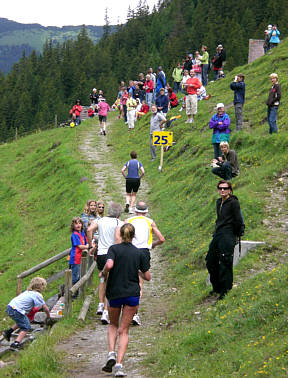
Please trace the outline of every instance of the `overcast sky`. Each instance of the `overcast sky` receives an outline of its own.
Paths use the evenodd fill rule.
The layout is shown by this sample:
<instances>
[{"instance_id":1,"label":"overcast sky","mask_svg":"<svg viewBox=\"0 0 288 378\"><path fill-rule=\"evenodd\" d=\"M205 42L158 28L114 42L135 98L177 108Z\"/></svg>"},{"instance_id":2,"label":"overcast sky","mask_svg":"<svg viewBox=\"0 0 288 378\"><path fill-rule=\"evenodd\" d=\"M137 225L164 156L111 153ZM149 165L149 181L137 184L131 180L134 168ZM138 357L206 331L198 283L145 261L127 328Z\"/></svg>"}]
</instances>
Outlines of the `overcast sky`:
<instances>
[{"instance_id":1,"label":"overcast sky","mask_svg":"<svg viewBox=\"0 0 288 378\"><path fill-rule=\"evenodd\" d=\"M38 23L44 26L83 25L104 25L105 8L108 7L108 14L111 24L117 24L118 18L121 24L125 22L129 5L133 9L135 9L140 0L13 0L4 0L1 4L1 8L0 17L5 18L22 23ZM158 0L146 0L150 10L150 12L154 4L157 4Z\"/></svg>"}]
</instances>

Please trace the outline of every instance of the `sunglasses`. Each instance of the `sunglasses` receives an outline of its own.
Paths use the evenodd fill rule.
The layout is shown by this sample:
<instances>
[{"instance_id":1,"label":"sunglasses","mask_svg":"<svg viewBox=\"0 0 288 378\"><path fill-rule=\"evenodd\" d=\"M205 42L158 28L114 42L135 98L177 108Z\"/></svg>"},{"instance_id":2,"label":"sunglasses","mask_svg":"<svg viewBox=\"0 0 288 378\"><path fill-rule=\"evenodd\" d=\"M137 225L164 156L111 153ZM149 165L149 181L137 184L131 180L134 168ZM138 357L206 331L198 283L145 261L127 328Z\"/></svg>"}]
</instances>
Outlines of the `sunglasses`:
<instances>
[{"instance_id":1,"label":"sunglasses","mask_svg":"<svg viewBox=\"0 0 288 378\"><path fill-rule=\"evenodd\" d=\"M218 190L222 191L223 190L227 190L231 188L228 187L218 187Z\"/></svg>"},{"instance_id":2,"label":"sunglasses","mask_svg":"<svg viewBox=\"0 0 288 378\"><path fill-rule=\"evenodd\" d=\"M104 206L98 206L98 208L104 208Z\"/></svg>"}]
</instances>

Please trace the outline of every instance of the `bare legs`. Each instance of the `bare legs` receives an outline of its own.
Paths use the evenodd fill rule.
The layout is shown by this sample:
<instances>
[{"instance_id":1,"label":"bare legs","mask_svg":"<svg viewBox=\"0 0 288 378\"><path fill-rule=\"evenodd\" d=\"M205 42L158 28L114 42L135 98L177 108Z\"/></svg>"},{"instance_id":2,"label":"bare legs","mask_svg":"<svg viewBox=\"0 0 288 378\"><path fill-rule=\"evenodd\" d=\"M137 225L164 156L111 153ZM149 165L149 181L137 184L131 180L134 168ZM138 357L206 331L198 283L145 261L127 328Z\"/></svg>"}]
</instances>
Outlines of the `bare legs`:
<instances>
[{"instance_id":1,"label":"bare legs","mask_svg":"<svg viewBox=\"0 0 288 378\"><path fill-rule=\"evenodd\" d=\"M126 203L129 204L129 205L131 209L134 205L136 200L136 193L134 192L130 193L126 193Z\"/></svg>"},{"instance_id":2,"label":"bare legs","mask_svg":"<svg viewBox=\"0 0 288 378\"><path fill-rule=\"evenodd\" d=\"M106 297L106 289L107 279L108 277L106 276L103 283L101 282L100 281L98 290L99 296L99 301L100 303L104 303L104 309L107 310L108 310L108 303Z\"/></svg>"},{"instance_id":3,"label":"bare legs","mask_svg":"<svg viewBox=\"0 0 288 378\"><path fill-rule=\"evenodd\" d=\"M133 306L133 307L125 305L122 310L122 316L121 321L119 327L119 321L121 310L121 308L109 307L109 313L110 323L108 329L108 334L109 352L115 351L116 342L117 338L117 334L119 335L118 346L117 360L117 364L122 364L128 345L129 338L128 334L130 325L134 315L137 311L139 306Z\"/></svg>"}]
</instances>

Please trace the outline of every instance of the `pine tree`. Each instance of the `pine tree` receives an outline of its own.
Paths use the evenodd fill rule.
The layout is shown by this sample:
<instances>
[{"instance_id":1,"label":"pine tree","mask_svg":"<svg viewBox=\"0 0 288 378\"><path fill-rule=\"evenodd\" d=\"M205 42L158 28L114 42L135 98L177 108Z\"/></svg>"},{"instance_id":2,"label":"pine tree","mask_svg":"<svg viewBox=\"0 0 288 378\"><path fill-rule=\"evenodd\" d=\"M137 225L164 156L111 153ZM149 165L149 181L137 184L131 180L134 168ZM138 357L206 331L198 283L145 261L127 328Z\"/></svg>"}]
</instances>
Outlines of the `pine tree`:
<instances>
[{"instance_id":1,"label":"pine tree","mask_svg":"<svg viewBox=\"0 0 288 378\"><path fill-rule=\"evenodd\" d=\"M103 27L103 39L107 39L107 38L109 35L111 30L110 29L110 23L108 13L108 9L106 6L105 10L105 14L104 19L105 23Z\"/></svg>"}]
</instances>

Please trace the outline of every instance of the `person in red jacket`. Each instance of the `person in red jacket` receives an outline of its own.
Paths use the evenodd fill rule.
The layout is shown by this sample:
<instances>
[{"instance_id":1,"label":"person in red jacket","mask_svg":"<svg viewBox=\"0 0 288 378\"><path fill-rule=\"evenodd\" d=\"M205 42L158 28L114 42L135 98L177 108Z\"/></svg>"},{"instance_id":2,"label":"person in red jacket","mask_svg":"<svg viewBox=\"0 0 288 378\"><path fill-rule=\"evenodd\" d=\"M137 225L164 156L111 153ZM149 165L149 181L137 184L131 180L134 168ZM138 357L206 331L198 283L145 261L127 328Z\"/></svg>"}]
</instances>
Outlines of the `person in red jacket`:
<instances>
[{"instance_id":1,"label":"person in red jacket","mask_svg":"<svg viewBox=\"0 0 288 378\"><path fill-rule=\"evenodd\" d=\"M176 94L174 93L172 88L171 87L168 89L168 93L170 108L173 108L178 106L178 100Z\"/></svg>"},{"instance_id":2,"label":"person in red jacket","mask_svg":"<svg viewBox=\"0 0 288 378\"><path fill-rule=\"evenodd\" d=\"M201 88L201 84L200 80L195 77L195 73L194 70L190 70L190 78L186 81L185 86L187 94L186 99L186 113L188 117L186 123L190 123L194 122L194 115L197 114L197 90Z\"/></svg>"},{"instance_id":3,"label":"person in red jacket","mask_svg":"<svg viewBox=\"0 0 288 378\"><path fill-rule=\"evenodd\" d=\"M149 112L149 105L145 103L147 102L144 100L143 99L142 105L140 111L136 111L136 117L137 121L140 117L140 116L144 116L145 114Z\"/></svg>"},{"instance_id":4,"label":"person in red jacket","mask_svg":"<svg viewBox=\"0 0 288 378\"><path fill-rule=\"evenodd\" d=\"M75 124L78 125L81 123L80 115L82 111L82 108L80 100L77 100L75 105L73 106L72 111L72 118L74 119L75 117ZM73 115L74 115L76 116L73 117Z\"/></svg>"},{"instance_id":5,"label":"person in red jacket","mask_svg":"<svg viewBox=\"0 0 288 378\"><path fill-rule=\"evenodd\" d=\"M153 91L154 85L150 75L148 73L146 76L146 80L144 85L144 89L146 93L146 102L148 105L150 110L151 107L153 95Z\"/></svg>"}]
</instances>

